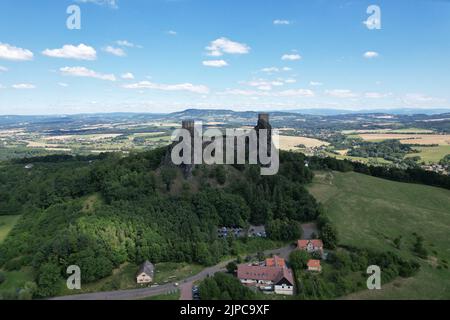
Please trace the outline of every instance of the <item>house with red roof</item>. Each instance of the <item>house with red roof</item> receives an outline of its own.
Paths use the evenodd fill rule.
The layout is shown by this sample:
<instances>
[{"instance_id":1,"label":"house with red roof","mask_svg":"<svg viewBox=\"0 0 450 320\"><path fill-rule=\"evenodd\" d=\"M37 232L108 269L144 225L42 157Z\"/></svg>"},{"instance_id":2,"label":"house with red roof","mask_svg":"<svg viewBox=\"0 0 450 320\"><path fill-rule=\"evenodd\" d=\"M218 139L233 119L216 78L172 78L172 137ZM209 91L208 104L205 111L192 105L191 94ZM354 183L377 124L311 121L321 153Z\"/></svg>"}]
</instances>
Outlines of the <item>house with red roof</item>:
<instances>
[{"instance_id":1,"label":"house with red roof","mask_svg":"<svg viewBox=\"0 0 450 320\"><path fill-rule=\"evenodd\" d=\"M307 264L308 270L309 271L321 272L322 271L321 262L320 260L310 259Z\"/></svg>"},{"instance_id":2,"label":"house with red roof","mask_svg":"<svg viewBox=\"0 0 450 320\"><path fill-rule=\"evenodd\" d=\"M276 255L271 258L267 258L265 261L265 265L268 267L285 267L286 265L285 260L282 258Z\"/></svg>"},{"instance_id":3,"label":"house with red roof","mask_svg":"<svg viewBox=\"0 0 450 320\"><path fill-rule=\"evenodd\" d=\"M309 252L307 253L320 252L322 255L323 253L323 244L322 240L318 239L314 239L312 240L298 240L297 245L298 249L303 250Z\"/></svg>"},{"instance_id":4,"label":"house with red roof","mask_svg":"<svg viewBox=\"0 0 450 320\"><path fill-rule=\"evenodd\" d=\"M264 265L247 264L238 264L237 275L242 284L249 286L254 286L267 291L272 291L277 294L292 295L294 294L294 278L292 270L286 267L285 260L277 256L275 256L266 260Z\"/></svg>"}]
</instances>

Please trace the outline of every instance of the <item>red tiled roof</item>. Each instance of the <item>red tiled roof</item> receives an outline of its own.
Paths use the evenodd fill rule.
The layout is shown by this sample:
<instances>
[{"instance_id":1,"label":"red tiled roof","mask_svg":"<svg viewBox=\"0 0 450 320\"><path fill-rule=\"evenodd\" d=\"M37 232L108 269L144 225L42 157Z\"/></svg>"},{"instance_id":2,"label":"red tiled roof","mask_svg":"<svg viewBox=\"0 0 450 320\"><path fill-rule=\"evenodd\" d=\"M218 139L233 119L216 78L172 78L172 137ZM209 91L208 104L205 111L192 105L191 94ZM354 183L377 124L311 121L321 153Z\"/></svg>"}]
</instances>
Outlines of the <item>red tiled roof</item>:
<instances>
[{"instance_id":1,"label":"red tiled roof","mask_svg":"<svg viewBox=\"0 0 450 320\"><path fill-rule=\"evenodd\" d=\"M311 240L311 244L312 243L314 247L323 247L323 243L322 240L318 239L314 239L316 240Z\"/></svg>"},{"instance_id":2,"label":"red tiled roof","mask_svg":"<svg viewBox=\"0 0 450 320\"><path fill-rule=\"evenodd\" d=\"M308 244L309 240L298 240L298 245L297 243L298 248L306 248Z\"/></svg>"},{"instance_id":3,"label":"red tiled roof","mask_svg":"<svg viewBox=\"0 0 450 320\"><path fill-rule=\"evenodd\" d=\"M316 260L310 259L312 260L309 260L307 264L308 268L320 268L321 266L321 262L320 260Z\"/></svg>"},{"instance_id":4,"label":"red tiled roof","mask_svg":"<svg viewBox=\"0 0 450 320\"><path fill-rule=\"evenodd\" d=\"M322 240L318 239L314 239L312 240L298 240L297 247L298 245L298 248L302 249L306 248L309 242L311 242L313 246L317 248L317 247L322 248L323 248L323 244Z\"/></svg>"},{"instance_id":5,"label":"red tiled roof","mask_svg":"<svg viewBox=\"0 0 450 320\"><path fill-rule=\"evenodd\" d=\"M275 255L273 258L270 258L266 259L265 263L267 267L285 267L286 265L285 261L284 259L280 257Z\"/></svg>"},{"instance_id":6,"label":"red tiled roof","mask_svg":"<svg viewBox=\"0 0 450 320\"><path fill-rule=\"evenodd\" d=\"M292 284L294 284L292 270L285 267L277 267L257 266L245 264L238 265L237 275L239 279L246 279L267 281L271 281L275 283L279 282L281 279L285 278Z\"/></svg>"},{"instance_id":7,"label":"red tiled roof","mask_svg":"<svg viewBox=\"0 0 450 320\"><path fill-rule=\"evenodd\" d=\"M273 282L277 283L284 278L289 281L293 286L294 284L294 279L293 274L291 269L287 268L283 268L282 272L280 272L279 277Z\"/></svg>"},{"instance_id":8,"label":"red tiled roof","mask_svg":"<svg viewBox=\"0 0 450 320\"><path fill-rule=\"evenodd\" d=\"M238 270L237 274L239 279L250 279L255 280L274 281L283 268L277 267L254 266L252 265L242 264L238 266Z\"/></svg>"}]
</instances>

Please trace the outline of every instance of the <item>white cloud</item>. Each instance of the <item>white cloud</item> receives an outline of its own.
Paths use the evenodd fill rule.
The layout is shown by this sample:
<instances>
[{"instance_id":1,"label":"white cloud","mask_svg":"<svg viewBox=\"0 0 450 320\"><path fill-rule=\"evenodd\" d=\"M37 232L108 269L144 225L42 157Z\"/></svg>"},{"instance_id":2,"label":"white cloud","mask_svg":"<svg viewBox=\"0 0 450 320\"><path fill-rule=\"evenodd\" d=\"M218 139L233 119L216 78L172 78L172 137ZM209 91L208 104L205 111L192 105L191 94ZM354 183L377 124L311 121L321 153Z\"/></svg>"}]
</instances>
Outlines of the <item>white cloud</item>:
<instances>
[{"instance_id":1,"label":"white cloud","mask_svg":"<svg viewBox=\"0 0 450 320\"><path fill-rule=\"evenodd\" d=\"M114 9L118 9L118 0L76 0L77 2L82 3L92 3L94 4L107 6Z\"/></svg>"},{"instance_id":2,"label":"white cloud","mask_svg":"<svg viewBox=\"0 0 450 320\"><path fill-rule=\"evenodd\" d=\"M85 77L95 78L97 79L111 81L116 81L116 77L112 74L104 74L98 73L92 70L88 69L84 67L63 67L65 68L60 68L61 73L64 75L68 76Z\"/></svg>"},{"instance_id":3,"label":"white cloud","mask_svg":"<svg viewBox=\"0 0 450 320\"><path fill-rule=\"evenodd\" d=\"M272 73L280 72L280 69L277 67L266 67L260 70L263 72L270 73Z\"/></svg>"},{"instance_id":4,"label":"white cloud","mask_svg":"<svg viewBox=\"0 0 450 320\"><path fill-rule=\"evenodd\" d=\"M68 87L69 85L67 83L59 82L58 85L62 87Z\"/></svg>"},{"instance_id":5,"label":"white cloud","mask_svg":"<svg viewBox=\"0 0 450 320\"><path fill-rule=\"evenodd\" d=\"M333 97L338 98L352 98L357 97L357 94L347 89L337 89L333 90L329 90L325 91L326 94Z\"/></svg>"},{"instance_id":6,"label":"white cloud","mask_svg":"<svg viewBox=\"0 0 450 320\"><path fill-rule=\"evenodd\" d=\"M255 96L274 97L314 97L315 93L308 89L303 89L292 89L275 92L268 92L268 90L253 90L233 89L229 89L219 94L223 95L229 95L252 96L257 97Z\"/></svg>"},{"instance_id":7,"label":"white cloud","mask_svg":"<svg viewBox=\"0 0 450 320\"><path fill-rule=\"evenodd\" d=\"M63 58L81 60L94 60L98 57L95 49L91 47L84 44L81 44L77 46L71 45L65 45L61 48L57 49L47 49L42 52L43 55L50 57L59 58Z\"/></svg>"},{"instance_id":8,"label":"white cloud","mask_svg":"<svg viewBox=\"0 0 450 320\"><path fill-rule=\"evenodd\" d=\"M291 71L292 69L288 67L278 68L280 67L265 67L266 68L262 68L260 71L268 73L273 73L284 72Z\"/></svg>"},{"instance_id":9,"label":"white cloud","mask_svg":"<svg viewBox=\"0 0 450 320\"><path fill-rule=\"evenodd\" d=\"M372 99L379 99L388 97L392 95L391 93L387 93L373 92L366 92L364 95L364 97Z\"/></svg>"},{"instance_id":10,"label":"white cloud","mask_svg":"<svg viewBox=\"0 0 450 320\"><path fill-rule=\"evenodd\" d=\"M221 37L211 42L209 46L205 48L208 52L208 55L213 56L221 56L225 53L230 54L248 54L251 48L245 44L232 41L224 37Z\"/></svg>"},{"instance_id":11,"label":"white cloud","mask_svg":"<svg viewBox=\"0 0 450 320\"><path fill-rule=\"evenodd\" d=\"M135 47L135 44L132 43L126 40L120 40L116 41L116 44L123 47Z\"/></svg>"},{"instance_id":12,"label":"white cloud","mask_svg":"<svg viewBox=\"0 0 450 320\"><path fill-rule=\"evenodd\" d=\"M206 60L208 61L203 61L203 65L209 67L219 67L217 68L228 66L228 63L224 60Z\"/></svg>"},{"instance_id":13,"label":"white cloud","mask_svg":"<svg viewBox=\"0 0 450 320\"><path fill-rule=\"evenodd\" d=\"M285 61L294 61L302 59L302 57L298 54L284 54L281 59Z\"/></svg>"},{"instance_id":14,"label":"white cloud","mask_svg":"<svg viewBox=\"0 0 450 320\"><path fill-rule=\"evenodd\" d=\"M173 30L170 30L166 32L168 35L175 36L177 35L177 32Z\"/></svg>"},{"instance_id":15,"label":"white cloud","mask_svg":"<svg viewBox=\"0 0 450 320\"><path fill-rule=\"evenodd\" d=\"M379 55L379 53L374 51L369 51L365 52L363 56L368 59L377 58Z\"/></svg>"},{"instance_id":16,"label":"white cloud","mask_svg":"<svg viewBox=\"0 0 450 320\"><path fill-rule=\"evenodd\" d=\"M433 97L420 93L409 93L405 95L404 100L407 103L427 103L434 102L441 103L445 101L445 99L437 98Z\"/></svg>"},{"instance_id":17,"label":"white cloud","mask_svg":"<svg viewBox=\"0 0 450 320\"><path fill-rule=\"evenodd\" d=\"M289 78L291 79L287 79L286 78L285 83L290 84L295 83L298 81L295 79Z\"/></svg>"},{"instance_id":18,"label":"white cloud","mask_svg":"<svg viewBox=\"0 0 450 320\"><path fill-rule=\"evenodd\" d=\"M8 68L1 66L0 67L0 73L3 72L7 72L8 70Z\"/></svg>"},{"instance_id":19,"label":"white cloud","mask_svg":"<svg viewBox=\"0 0 450 320\"><path fill-rule=\"evenodd\" d=\"M20 48L6 44L0 42L0 59L3 59L17 61L25 61L32 60L34 55L33 54L30 50Z\"/></svg>"},{"instance_id":20,"label":"white cloud","mask_svg":"<svg viewBox=\"0 0 450 320\"><path fill-rule=\"evenodd\" d=\"M209 87L202 85L194 85L190 83L172 84L174 85L153 83L149 81L143 81L133 84L125 85L122 87L129 89L150 89L168 91L187 91L195 93L204 94L209 93Z\"/></svg>"},{"instance_id":21,"label":"white cloud","mask_svg":"<svg viewBox=\"0 0 450 320\"><path fill-rule=\"evenodd\" d=\"M0 85L0 89L6 89L6 87L1 84Z\"/></svg>"},{"instance_id":22,"label":"white cloud","mask_svg":"<svg viewBox=\"0 0 450 320\"><path fill-rule=\"evenodd\" d=\"M324 84L322 82L312 81L310 83L311 86L321 86Z\"/></svg>"},{"instance_id":23,"label":"white cloud","mask_svg":"<svg viewBox=\"0 0 450 320\"><path fill-rule=\"evenodd\" d=\"M290 25L292 22L288 20L284 20L276 19L278 20L274 20L273 23L275 25Z\"/></svg>"},{"instance_id":24,"label":"white cloud","mask_svg":"<svg viewBox=\"0 0 450 320\"><path fill-rule=\"evenodd\" d=\"M16 84L12 85L12 88L17 89L35 89L36 87L35 85L26 83L21 83L23 84Z\"/></svg>"},{"instance_id":25,"label":"white cloud","mask_svg":"<svg viewBox=\"0 0 450 320\"><path fill-rule=\"evenodd\" d=\"M111 47L113 46L108 46L103 49L106 52L119 57L123 57L127 55L126 54L125 51L121 48Z\"/></svg>"},{"instance_id":26,"label":"white cloud","mask_svg":"<svg viewBox=\"0 0 450 320\"><path fill-rule=\"evenodd\" d=\"M133 80L135 78L133 74L130 72L123 74L121 76L122 79L129 80Z\"/></svg>"},{"instance_id":27,"label":"white cloud","mask_svg":"<svg viewBox=\"0 0 450 320\"><path fill-rule=\"evenodd\" d=\"M314 97L315 95L313 91L308 89L292 89L290 90L285 90L280 92L279 95L282 96L286 96L293 97L291 96L302 97Z\"/></svg>"}]
</instances>

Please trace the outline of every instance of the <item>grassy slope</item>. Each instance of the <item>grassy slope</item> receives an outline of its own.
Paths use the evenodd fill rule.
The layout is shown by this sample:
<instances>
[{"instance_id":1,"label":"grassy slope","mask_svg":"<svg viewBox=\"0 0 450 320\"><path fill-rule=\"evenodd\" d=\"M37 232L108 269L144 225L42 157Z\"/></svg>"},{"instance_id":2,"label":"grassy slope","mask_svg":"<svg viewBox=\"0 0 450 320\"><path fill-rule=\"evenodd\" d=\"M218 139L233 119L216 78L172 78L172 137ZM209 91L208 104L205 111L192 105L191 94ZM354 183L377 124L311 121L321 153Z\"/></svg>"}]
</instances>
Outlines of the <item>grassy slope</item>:
<instances>
[{"instance_id":1,"label":"grassy slope","mask_svg":"<svg viewBox=\"0 0 450 320\"><path fill-rule=\"evenodd\" d=\"M20 218L20 216L19 215L15 215L13 216L0 216L0 244L5 239L8 234L9 233Z\"/></svg>"},{"instance_id":2,"label":"grassy slope","mask_svg":"<svg viewBox=\"0 0 450 320\"><path fill-rule=\"evenodd\" d=\"M427 186L394 182L355 173L334 173L317 173L314 183L309 188L313 195L324 204L328 214L337 227L340 235L340 244L374 248L387 251L391 250L405 257L414 257L411 251L413 240L412 232L416 232L424 237L426 247L431 255L428 261L421 260L422 269L414 278L398 280L388 284L380 291L367 291L356 293L348 298L397 299L429 299L450 298L450 270L436 268L443 259L450 261L450 191ZM392 240L400 235L404 236L401 249L397 250L392 244Z\"/></svg>"}]
</instances>

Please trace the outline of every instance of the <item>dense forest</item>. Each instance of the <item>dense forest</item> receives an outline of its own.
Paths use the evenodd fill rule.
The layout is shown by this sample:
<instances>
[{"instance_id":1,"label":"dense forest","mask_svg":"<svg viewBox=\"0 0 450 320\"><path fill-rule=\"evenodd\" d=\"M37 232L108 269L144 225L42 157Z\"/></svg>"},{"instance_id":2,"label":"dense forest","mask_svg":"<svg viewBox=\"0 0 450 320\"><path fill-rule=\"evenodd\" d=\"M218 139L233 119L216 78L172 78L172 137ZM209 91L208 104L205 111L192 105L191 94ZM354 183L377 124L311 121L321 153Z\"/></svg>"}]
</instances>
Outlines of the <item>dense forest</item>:
<instances>
[{"instance_id":1,"label":"dense forest","mask_svg":"<svg viewBox=\"0 0 450 320\"><path fill-rule=\"evenodd\" d=\"M275 176L261 176L259 166L198 166L191 177L185 179L178 168L170 165L164 165L165 148L124 157L118 154L103 154L96 157L84 157L56 156L22 160L3 164L0 173L0 214L22 214L21 219L0 247L0 266L6 270L18 270L25 266L32 267L38 289L34 296L45 297L58 294L61 280L68 265L79 265L83 273L83 279L87 282L98 280L111 274L114 268L127 261L139 264L147 259L155 263L165 261L194 262L204 265L212 265L225 255L236 254L238 244L233 238L219 239L216 230L221 226L246 227L250 225L265 224L269 238L282 241L296 240L301 234L300 222L317 220L321 212L321 208L303 186L312 180L313 174L305 165L304 155L281 152L280 157L281 164L279 174ZM323 217L322 223L332 246L335 236Z\"/></svg>"}]
</instances>

